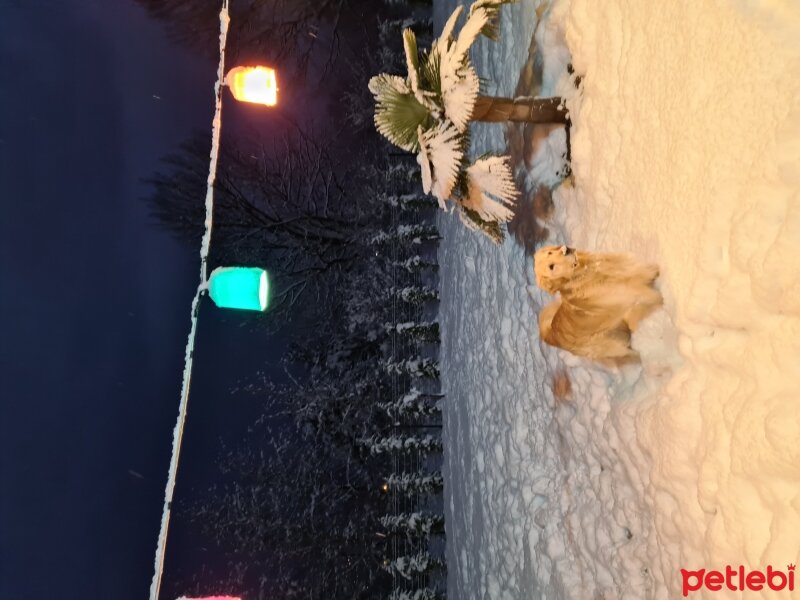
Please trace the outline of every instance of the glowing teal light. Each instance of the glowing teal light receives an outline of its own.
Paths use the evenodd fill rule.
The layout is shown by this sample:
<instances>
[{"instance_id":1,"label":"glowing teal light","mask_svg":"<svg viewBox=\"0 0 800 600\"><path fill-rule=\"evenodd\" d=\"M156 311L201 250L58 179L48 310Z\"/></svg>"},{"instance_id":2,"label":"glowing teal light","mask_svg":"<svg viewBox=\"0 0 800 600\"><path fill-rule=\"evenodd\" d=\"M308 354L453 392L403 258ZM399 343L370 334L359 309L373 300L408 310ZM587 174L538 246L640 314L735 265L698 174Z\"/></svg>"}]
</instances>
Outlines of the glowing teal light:
<instances>
[{"instance_id":1,"label":"glowing teal light","mask_svg":"<svg viewBox=\"0 0 800 600\"><path fill-rule=\"evenodd\" d=\"M216 305L222 308L234 308L238 309L262 311L266 309L268 304L269 288L268 276L265 270L259 268L239 267L217 267L211 274L209 278L209 294Z\"/></svg>"}]
</instances>

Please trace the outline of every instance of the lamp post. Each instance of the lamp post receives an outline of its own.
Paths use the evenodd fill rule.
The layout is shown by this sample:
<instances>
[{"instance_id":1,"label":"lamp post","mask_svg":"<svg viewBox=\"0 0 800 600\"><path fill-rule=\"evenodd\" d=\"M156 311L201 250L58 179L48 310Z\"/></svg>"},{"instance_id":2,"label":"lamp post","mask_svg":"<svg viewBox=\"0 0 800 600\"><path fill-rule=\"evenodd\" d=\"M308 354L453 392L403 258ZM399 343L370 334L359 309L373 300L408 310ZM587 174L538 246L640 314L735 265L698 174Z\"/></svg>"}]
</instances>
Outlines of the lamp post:
<instances>
[{"instance_id":1,"label":"lamp post","mask_svg":"<svg viewBox=\"0 0 800 600\"><path fill-rule=\"evenodd\" d=\"M277 80L275 70L261 66L232 68L225 76L225 49L230 19L227 0L222 0L220 15L220 56L215 87L215 112L212 124L212 142L205 203L206 213L204 234L201 241L200 255L201 259L200 283L192 303L191 316L191 326L185 351L183 380L177 422L173 431L172 455L166 485L162 517L155 558L155 567L149 595L150 600L159 600L172 503L180 455L180 451L187 411L194 351L194 345L201 294L207 292L219 307L264 311L269 303L269 282L267 274L263 269L244 267L223 267L215 269L208 278L207 265L213 222L214 185L216 176L221 124L222 95L221 87L227 86L236 100L270 106L277 105ZM205 600L240 600L230 596L212 596Z\"/></svg>"}]
</instances>

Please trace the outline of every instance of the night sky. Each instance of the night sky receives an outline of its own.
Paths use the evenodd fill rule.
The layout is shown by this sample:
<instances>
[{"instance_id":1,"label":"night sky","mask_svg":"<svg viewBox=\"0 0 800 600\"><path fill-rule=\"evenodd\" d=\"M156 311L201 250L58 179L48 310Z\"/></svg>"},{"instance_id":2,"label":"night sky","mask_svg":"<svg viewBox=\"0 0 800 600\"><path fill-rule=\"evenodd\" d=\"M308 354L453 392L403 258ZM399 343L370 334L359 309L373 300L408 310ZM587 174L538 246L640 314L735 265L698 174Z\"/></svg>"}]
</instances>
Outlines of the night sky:
<instances>
[{"instance_id":1,"label":"night sky","mask_svg":"<svg viewBox=\"0 0 800 600\"><path fill-rule=\"evenodd\" d=\"M2 335L0 349L0 599L145 598L150 583L179 394L191 300L199 278L199 250L180 245L154 224L142 199L150 192L142 181L158 167L158 160L196 130L210 132L216 65L168 42L160 26L129 0L0 0L0 62L5 80L0 86L0 242ZM201 310L193 383L177 498L198 494L212 477L220 438L234 439L255 413L255 400L229 394L231 387L277 357L279 343L258 334L244 316L221 312L206 299ZM192 550L187 525L174 518L165 579L188 573L199 550Z\"/></svg>"}]
</instances>

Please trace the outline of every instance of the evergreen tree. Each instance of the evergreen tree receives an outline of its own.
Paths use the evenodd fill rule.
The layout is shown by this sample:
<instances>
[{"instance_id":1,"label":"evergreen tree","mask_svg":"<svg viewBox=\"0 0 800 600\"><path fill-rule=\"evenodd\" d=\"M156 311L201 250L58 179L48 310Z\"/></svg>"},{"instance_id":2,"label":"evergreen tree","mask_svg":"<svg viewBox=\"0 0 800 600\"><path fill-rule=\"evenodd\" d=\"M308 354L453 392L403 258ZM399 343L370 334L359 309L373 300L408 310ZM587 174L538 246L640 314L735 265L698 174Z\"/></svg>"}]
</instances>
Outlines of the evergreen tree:
<instances>
[{"instance_id":1,"label":"evergreen tree","mask_svg":"<svg viewBox=\"0 0 800 600\"><path fill-rule=\"evenodd\" d=\"M362 439L362 444L366 447L373 456L390 452L407 453L415 451L424 454L435 452L441 452L443 447L441 439L428 435L421 436L394 435L386 437L373 436Z\"/></svg>"},{"instance_id":2,"label":"evergreen tree","mask_svg":"<svg viewBox=\"0 0 800 600\"><path fill-rule=\"evenodd\" d=\"M391 594L389 595L388 600L445 600L446 597L444 593L428 588L421 588L414 590L407 591L405 590L393 590Z\"/></svg>"},{"instance_id":3,"label":"evergreen tree","mask_svg":"<svg viewBox=\"0 0 800 600\"><path fill-rule=\"evenodd\" d=\"M412 555L401 556L385 565L386 570L409 580L416 576L426 574L438 570L442 570L446 567L443 560L434 558L428 553L422 551Z\"/></svg>"},{"instance_id":4,"label":"evergreen tree","mask_svg":"<svg viewBox=\"0 0 800 600\"><path fill-rule=\"evenodd\" d=\"M440 373L438 365L435 361L429 358L419 358L409 359L398 361L388 361L386 364L386 371L391 374L406 375L417 378L439 379Z\"/></svg>"},{"instance_id":5,"label":"evergreen tree","mask_svg":"<svg viewBox=\"0 0 800 600\"><path fill-rule=\"evenodd\" d=\"M429 38L433 33L433 21L432 17L428 15L422 16L410 16L398 19L387 19L379 22L379 40L385 44L389 42L394 36L398 36L403 30L408 29L414 31L416 35L422 38Z\"/></svg>"},{"instance_id":6,"label":"evergreen tree","mask_svg":"<svg viewBox=\"0 0 800 600\"><path fill-rule=\"evenodd\" d=\"M394 534L405 534L407 538L428 538L433 534L437 534L444 533L444 518L440 515L436 515L425 513L416 512L414 513L402 513L398 515L386 515L381 518L380 522L387 531Z\"/></svg>"},{"instance_id":7,"label":"evergreen tree","mask_svg":"<svg viewBox=\"0 0 800 600\"><path fill-rule=\"evenodd\" d=\"M379 407L385 411L390 417L395 419L403 417L412 418L418 418L432 416L441 412L441 410L436 402L445 396L442 394L430 394L424 393L416 387L412 387L412 389L395 402L380 403Z\"/></svg>"},{"instance_id":8,"label":"evergreen tree","mask_svg":"<svg viewBox=\"0 0 800 600\"><path fill-rule=\"evenodd\" d=\"M427 195L416 193L410 193L406 194L384 194L380 196L381 201L391 207L406 211L416 211L428 209L433 209L438 207L438 203L435 198Z\"/></svg>"},{"instance_id":9,"label":"evergreen tree","mask_svg":"<svg viewBox=\"0 0 800 600\"><path fill-rule=\"evenodd\" d=\"M410 273L415 273L427 270L438 271L439 267L438 264L425 260L420 255L415 255L405 260L392 263L396 266L406 270Z\"/></svg>"},{"instance_id":10,"label":"evergreen tree","mask_svg":"<svg viewBox=\"0 0 800 600\"><path fill-rule=\"evenodd\" d=\"M443 485L443 477L440 471L436 471L431 473L422 472L393 474L389 476L386 482L388 490L398 490L407 495L430 495L439 493L442 489Z\"/></svg>"},{"instance_id":11,"label":"evergreen tree","mask_svg":"<svg viewBox=\"0 0 800 600\"><path fill-rule=\"evenodd\" d=\"M414 305L420 305L429 301L434 301L439 299L439 293L436 289L425 286L409 286L401 288L391 288L390 294L407 303Z\"/></svg>"},{"instance_id":12,"label":"evergreen tree","mask_svg":"<svg viewBox=\"0 0 800 600\"><path fill-rule=\"evenodd\" d=\"M404 323L393 324L387 323L384 327L387 332L394 333L422 342L429 343L438 343L440 340L439 324L435 322L402 322Z\"/></svg>"},{"instance_id":13,"label":"evergreen tree","mask_svg":"<svg viewBox=\"0 0 800 600\"><path fill-rule=\"evenodd\" d=\"M270 572L270 598L366 598L365 591L378 592L386 589L386 579L377 576L375 567L386 553L385 543L373 534L375 525L388 508L386 496L374 487L377 466L353 459L350 453L324 444L283 423L263 430L264 437L227 453L221 463L221 481L189 509L190 518L219 544L232 549L248 568L260 573Z\"/></svg>"},{"instance_id":14,"label":"evergreen tree","mask_svg":"<svg viewBox=\"0 0 800 600\"><path fill-rule=\"evenodd\" d=\"M406 245L419 245L425 242L442 239L435 226L431 225L414 224L412 225L400 225L393 231L381 231L377 233L370 239L370 243L374 245L380 245L393 243L397 242Z\"/></svg>"},{"instance_id":15,"label":"evergreen tree","mask_svg":"<svg viewBox=\"0 0 800 600\"><path fill-rule=\"evenodd\" d=\"M386 171L388 182L394 184L410 184L418 181L421 176L421 170L418 164L413 161L408 161L404 163L392 164ZM408 156L412 158L414 155L409 153Z\"/></svg>"}]
</instances>

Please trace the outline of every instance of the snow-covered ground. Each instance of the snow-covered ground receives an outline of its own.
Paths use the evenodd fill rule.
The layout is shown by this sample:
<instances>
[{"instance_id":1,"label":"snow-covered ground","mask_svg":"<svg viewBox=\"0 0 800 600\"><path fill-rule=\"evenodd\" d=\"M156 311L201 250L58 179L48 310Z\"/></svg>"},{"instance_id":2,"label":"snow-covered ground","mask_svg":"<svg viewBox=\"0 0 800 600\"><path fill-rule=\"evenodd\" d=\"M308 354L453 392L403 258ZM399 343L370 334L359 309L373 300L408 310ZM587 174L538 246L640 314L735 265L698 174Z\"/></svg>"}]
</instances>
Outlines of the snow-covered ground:
<instances>
[{"instance_id":1,"label":"snow-covered ground","mask_svg":"<svg viewBox=\"0 0 800 600\"><path fill-rule=\"evenodd\" d=\"M483 39L472 53L480 75L487 80L487 94L512 96L534 32L543 45L545 64L542 95L568 94L572 120L573 183L556 189L552 239L594 251L626 251L660 265L665 307L645 322L633 339L644 363L613 373L539 343L536 313L550 298L535 287L531 259L513 240L497 248L449 215L440 219L442 374L445 399L445 495L449 597L456 599L554 598L603 599L681 598L681 569L725 569L725 565L783 569L800 561L800 256L800 4L792 0L554 0L552 7L536 0L524 0L502 10L502 33L497 44ZM473 126L473 155L506 149L502 126ZM555 133L528 175L546 178L565 138ZM790 598L792 592L696 592L692 598ZM554 399L552 377L564 367L572 388L565 400ZM444 0L435 3L435 22L438 29L457 2ZM564 70L569 60L584 80L579 96ZM537 7L545 14L537 30Z\"/></svg>"}]
</instances>

